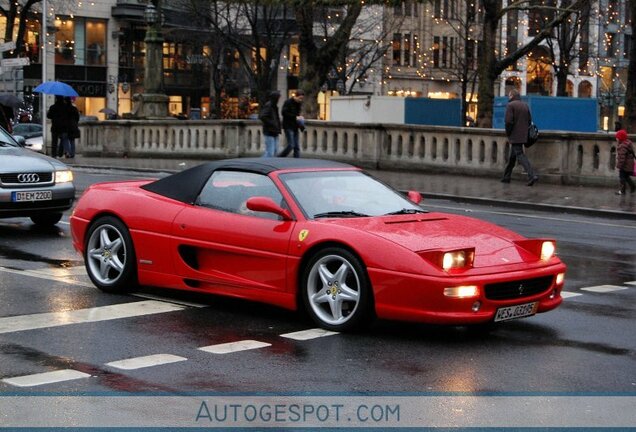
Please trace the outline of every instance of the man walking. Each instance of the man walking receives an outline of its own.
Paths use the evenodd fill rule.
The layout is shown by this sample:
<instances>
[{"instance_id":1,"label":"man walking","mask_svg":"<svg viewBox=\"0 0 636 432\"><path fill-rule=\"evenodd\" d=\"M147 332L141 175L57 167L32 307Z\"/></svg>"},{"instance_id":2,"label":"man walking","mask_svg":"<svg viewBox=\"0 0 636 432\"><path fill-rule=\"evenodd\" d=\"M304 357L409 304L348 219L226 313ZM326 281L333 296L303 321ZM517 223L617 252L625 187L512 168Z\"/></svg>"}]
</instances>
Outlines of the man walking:
<instances>
[{"instance_id":1,"label":"man walking","mask_svg":"<svg viewBox=\"0 0 636 432\"><path fill-rule=\"evenodd\" d=\"M304 118L300 115L304 94L303 90L298 89L292 97L285 101L282 108L283 125L286 141L286 148L278 155L281 157L286 157L293 149L293 157L298 158L300 157L299 139L299 129L304 132Z\"/></svg>"},{"instance_id":2,"label":"man walking","mask_svg":"<svg viewBox=\"0 0 636 432\"><path fill-rule=\"evenodd\" d=\"M277 152L278 146L279 136L281 132L281 123L278 111L278 102L280 98L280 92L274 91L269 94L268 100L264 105L260 112L259 117L263 124L263 133L265 141L265 151L262 157L275 157Z\"/></svg>"},{"instance_id":3,"label":"man walking","mask_svg":"<svg viewBox=\"0 0 636 432\"><path fill-rule=\"evenodd\" d=\"M514 88L509 94L509 101L506 107L505 116L505 127L508 140L511 146L509 157L501 182L510 184L512 171L518 160L525 170L528 177L527 185L532 186L538 181L539 177L535 173L529 161L524 152L524 146L527 142L528 138L528 129L532 120L531 114L528 106L525 102L521 101L519 92Z\"/></svg>"},{"instance_id":4,"label":"man walking","mask_svg":"<svg viewBox=\"0 0 636 432\"><path fill-rule=\"evenodd\" d=\"M49 109L47 113L47 118L51 120L52 149L51 156L54 157L60 157L64 154L64 150L62 136L64 132L66 132L65 124L66 120L66 110L63 97L61 96L55 96L55 102Z\"/></svg>"}]
</instances>

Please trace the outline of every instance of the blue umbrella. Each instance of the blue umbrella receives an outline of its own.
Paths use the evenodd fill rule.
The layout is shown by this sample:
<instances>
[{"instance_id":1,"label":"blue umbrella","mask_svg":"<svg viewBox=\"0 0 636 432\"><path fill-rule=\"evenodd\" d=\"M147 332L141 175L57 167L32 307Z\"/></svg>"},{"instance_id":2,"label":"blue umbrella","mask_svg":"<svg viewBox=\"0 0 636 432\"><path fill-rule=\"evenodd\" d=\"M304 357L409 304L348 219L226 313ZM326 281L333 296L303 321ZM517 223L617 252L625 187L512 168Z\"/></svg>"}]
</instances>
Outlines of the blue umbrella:
<instances>
[{"instance_id":1,"label":"blue umbrella","mask_svg":"<svg viewBox=\"0 0 636 432\"><path fill-rule=\"evenodd\" d=\"M32 92L37 92L46 94L62 96L75 97L80 95L69 85L65 83L57 81L49 81L41 84L36 87Z\"/></svg>"}]
</instances>

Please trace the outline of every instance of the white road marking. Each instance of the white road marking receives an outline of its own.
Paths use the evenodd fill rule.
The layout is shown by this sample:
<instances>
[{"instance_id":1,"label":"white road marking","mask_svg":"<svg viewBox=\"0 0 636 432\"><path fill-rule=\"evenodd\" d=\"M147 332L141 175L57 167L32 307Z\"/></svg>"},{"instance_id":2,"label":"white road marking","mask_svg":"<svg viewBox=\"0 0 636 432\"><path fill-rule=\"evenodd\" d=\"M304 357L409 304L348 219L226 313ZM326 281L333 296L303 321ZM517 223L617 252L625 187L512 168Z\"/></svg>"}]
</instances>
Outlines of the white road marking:
<instances>
[{"instance_id":1,"label":"white road marking","mask_svg":"<svg viewBox=\"0 0 636 432\"><path fill-rule=\"evenodd\" d=\"M0 334L21 331L76 324L102 321L162 313L184 310L184 306L149 300L150 301L144 301L76 310L16 316L0 318Z\"/></svg>"},{"instance_id":2,"label":"white road marking","mask_svg":"<svg viewBox=\"0 0 636 432\"><path fill-rule=\"evenodd\" d=\"M68 369L35 374L3 379L1 380L8 384L19 387L28 387L54 383L90 377L90 375L82 372L70 369Z\"/></svg>"},{"instance_id":3,"label":"white road marking","mask_svg":"<svg viewBox=\"0 0 636 432\"><path fill-rule=\"evenodd\" d=\"M187 360L187 358L169 354L157 354L127 359L106 363L106 366L110 366L114 368L126 370L131 370L155 366L173 363Z\"/></svg>"},{"instance_id":4,"label":"white road marking","mask_svg":"<svg viewBox=\"0 0 636 432\"><path fill-rule=\"evenodd\" d=\"M329 331L324 329L317 328L295 332L283 334L279 335L282 337L300 341L310 340L313 339L328 336L339 334L338 332Z\"/></svg>"},{"instance_id":5,"label":"white road marking","mask_svg":"<svg viewBox=\"0 0 636 432\"><path fill-rule=\"evenodd\" d=\"M47 268L31 270L23 270L32 273L36 273L50 276L58 278L60 277L75 276L88 276L86 270L84 266L74 266L70 267L65 267Z\"/></svg>"},{"instance_id":6,"label":"white road marking","mask_svg":"<svg viewBox=\"0 0 636 432\"><path fill-rule=\"evenodd\" d=\"M598 285L600 286L585 287L580 289L582 290L591 292L602 293L606 293L616 291L625 290L629 288L623 286L609 285Z\"/></svg>"},{"instance_id":7,"label":"white road marking","mask_svg":"<svg viewBox=\"0 0 636 432\"><path fill-rule=\"evenodd\" d=\"M561 293L561 297L565 299L568 298L579 296L583 295L580 293L569 292L567 291L562 291Z\"/></svg>"},{"instance_id":8,"label":"white road marking","mask_svg":"<svg viewBox=\"0 0 636 432\"><path fill-rule=\"evenodd\" d=\"M36 271L32 270L17 270L4 267L0 267L0 272L4 272L9 273L27 276L48 280L53 280L73 285L88 287L94 287L94 285L89 283L62 277L53 277L49 274L42 273L41 270Z\"/></svg>"},{"instance_id":9,"label":"white road marking","mask_svg":"<svg viewBox=\"0 0 636 432\"><path fill-rule=\"evenodd\" d=\"M267 347L272 345L271 344L263 342L252 340L243 340L241 341L220 344L207 346L198 348L199 350L216 354L225 354L242 351Z\"/></svg>"},{"instance_id":10,"label":"white road marking","mask_svg":"<svg viewBox=\"0 0 636 432\"><path fill-rule=\"evenodd\" d=\"M147 299L176 304L186 306L188 307L201 308L209 307L209 305L192 302L177 300L151 294L141 293L132 293L133 296Z\"/></svg>"},{"instance_id":11,"label":"white road marking","mask_svg":"<svg viewBox=\"0 0 636 432\"><path fill-rule=\"evenodd\" d=\"M626 285L636 286L636 281L628 281L630 282L625 282Z\"/></svg>"}]
</instances>

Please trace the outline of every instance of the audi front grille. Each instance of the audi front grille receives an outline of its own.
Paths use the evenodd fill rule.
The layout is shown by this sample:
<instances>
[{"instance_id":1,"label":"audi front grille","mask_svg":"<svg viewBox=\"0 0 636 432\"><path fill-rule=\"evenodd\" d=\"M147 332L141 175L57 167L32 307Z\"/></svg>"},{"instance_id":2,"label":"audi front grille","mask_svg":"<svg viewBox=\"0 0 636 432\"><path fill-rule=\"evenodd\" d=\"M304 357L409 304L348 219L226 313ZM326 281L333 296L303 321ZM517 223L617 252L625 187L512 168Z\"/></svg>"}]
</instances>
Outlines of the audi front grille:
<instances>
[{"instance_id":1,"label":"audi front grille","mask_svg":"<svg viewBox=\"0 0 636 432\"><path fill-rule=\"evenodd\" d=\"M48 185L53 183L53 172L26 172L24 173L16 173L0 174L0 182L1 186L24 187Z\"/></svg>"}]
</instances>

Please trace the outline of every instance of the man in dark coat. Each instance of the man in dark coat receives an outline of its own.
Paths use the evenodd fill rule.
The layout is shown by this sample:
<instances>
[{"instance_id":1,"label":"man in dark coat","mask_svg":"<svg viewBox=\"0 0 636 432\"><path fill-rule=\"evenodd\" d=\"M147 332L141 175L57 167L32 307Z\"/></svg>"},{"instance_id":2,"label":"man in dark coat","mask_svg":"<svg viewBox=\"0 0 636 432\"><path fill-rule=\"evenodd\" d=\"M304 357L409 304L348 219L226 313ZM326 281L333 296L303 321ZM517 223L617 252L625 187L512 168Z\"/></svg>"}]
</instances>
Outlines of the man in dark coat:
<instances>
[{"instance_id":1,"label":"man in dark coat","mask_svg":"<svg viewBox=\"0 0 636 432\"><path fill-rule=\"evenodd\" d=\"M283 127L287 144L285 148L279 155L281 157L286 157L293 149L293 157L297 158L300 157L299 138L299 129L304 131L304 118L300 115L304 94L302 90L298 89L292 97L285 101L282 108L283 123Z\"/></svg>"},{"instance_id":2,"label":"man in dark coat","mask_svg":"<svg viewBox=\"0 0 636 432\"><path fill-rule=\"evenodd\" d=\"M263 132L265 143L265 151L262 157L275 157L277 152L279 136L281 132L281 123L278 111L278 102L280 98L280 92L274 91L269 94L268 100L260 111L259 118L263 124Z\"/></svg>"},{"instance_id":3,"label":"man in dark coat","mask_svg":"<svg viewBox=\"0 0 636 432\"><path fill-rule=\"evenodd\" d=\"M61 143L62 134L66 132L65 128L66 120L66 109L63 97L61 96L55 96L55 102L49 109L47 113L47 118L51 120L52 151L51 156L56 157L61 157L64 153L62 142Z\"/></svg>"},{"instance_id":4,"label":"man in dark coat","mask_svg":"<svg viewBox=\"0 0 636 432\"><path fill-rule=\"evenodd\" d=\"M538 181L539 177L535 173L529 161L524 152L524 146L527 142L528 138L528 129L532 120L531 114L528 105L521 100L519 92L514 88L509 94L509 101L506 107L505 116L505 127L509 142L511 146L508 162L501 180L504 183L510 183L512 171L518 160L525 170L528 177L527 185L532 186Z\"/></svg>"}]
</instances>

